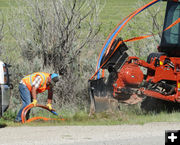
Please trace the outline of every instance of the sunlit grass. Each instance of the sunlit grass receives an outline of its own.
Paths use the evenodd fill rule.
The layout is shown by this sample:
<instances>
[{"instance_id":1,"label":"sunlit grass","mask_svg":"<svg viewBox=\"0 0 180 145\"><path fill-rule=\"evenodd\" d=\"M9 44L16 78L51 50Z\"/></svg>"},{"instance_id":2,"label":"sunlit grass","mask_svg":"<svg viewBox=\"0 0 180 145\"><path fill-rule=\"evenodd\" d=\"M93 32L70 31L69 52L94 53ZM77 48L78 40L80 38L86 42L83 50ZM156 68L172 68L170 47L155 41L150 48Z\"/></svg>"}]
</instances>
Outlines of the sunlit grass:
<instances>
[{"instance_id":1,"label":"sunlit grass","mask_svg":"<svg viewBox=\"0 0 180 145\"><path fill-rule=\"evenodd\" d=\"M14 123L14 119L16 115L17 114L10 111L7 111L4 115L0 120L0 125L3 126L31 126L49 126L54 125L52 126L71 125L122 125L124 124L133 125L137 124L142 125L147 123L156 122L180 122L180 112L173 112L171 113L163 112L156 114L154 113L146 114L136 109L133 112L131 107L130 110L123 110L115 112L105 112L97 113L91 116L89 116L87 111L79 111L73 112L69 110L59 112L57 113L61 116L59 117L47 112L43 112L45 113L39 111L35 112L30 117L41 116L49 118L54 118L58 119L59 118L63 118L64 120L65 121L59 120L45 121L41 120L37 120L30 123L20 124L22 123Z\"/></svg>"}]
</instances>

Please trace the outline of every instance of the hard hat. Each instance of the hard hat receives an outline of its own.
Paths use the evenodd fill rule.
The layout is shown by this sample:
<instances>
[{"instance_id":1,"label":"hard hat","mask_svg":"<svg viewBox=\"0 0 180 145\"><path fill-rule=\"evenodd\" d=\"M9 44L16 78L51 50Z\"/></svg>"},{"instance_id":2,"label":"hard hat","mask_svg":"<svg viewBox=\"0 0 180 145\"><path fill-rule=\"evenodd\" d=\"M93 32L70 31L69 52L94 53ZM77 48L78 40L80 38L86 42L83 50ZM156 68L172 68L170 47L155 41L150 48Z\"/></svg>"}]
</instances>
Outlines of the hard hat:
<instances>
[{"instance_id":1,"label":"hard hat","mask_svg":"<svg viewBox=\"0 0 180 145\"><path fill-rule=\"evenodd\" d=\"M59 81L59 74L54 73L52 74L51 75L51 80L56 83L57 82Z\"/></svg>"}]
</instances>

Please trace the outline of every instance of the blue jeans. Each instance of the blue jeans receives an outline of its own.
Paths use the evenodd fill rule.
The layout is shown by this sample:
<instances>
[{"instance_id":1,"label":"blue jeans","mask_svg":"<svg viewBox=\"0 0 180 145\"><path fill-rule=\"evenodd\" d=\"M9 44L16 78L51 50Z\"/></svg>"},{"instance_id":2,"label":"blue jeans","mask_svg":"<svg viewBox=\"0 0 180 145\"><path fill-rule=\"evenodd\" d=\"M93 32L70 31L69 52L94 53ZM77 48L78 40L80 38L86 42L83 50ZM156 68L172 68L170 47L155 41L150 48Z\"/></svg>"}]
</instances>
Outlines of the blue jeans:
<instances>
[{"instance_id":1,"label":"blue jeans","mask_svg":"<svg viewBox=\"0 0 180 145\"><path fill-rule=\"evenodd\" d=\"M19 85L19 89L20 95L22 102L22 106L17 115L16 119L14 120L19 121L21 121L21 114L24 108L32 102L32 99L31 94L29 90L26 85L25 85L21 83ZM27 119L28 119L30 111L29 113L28 111L27 115Z\"/></svg>"}]
</instances>

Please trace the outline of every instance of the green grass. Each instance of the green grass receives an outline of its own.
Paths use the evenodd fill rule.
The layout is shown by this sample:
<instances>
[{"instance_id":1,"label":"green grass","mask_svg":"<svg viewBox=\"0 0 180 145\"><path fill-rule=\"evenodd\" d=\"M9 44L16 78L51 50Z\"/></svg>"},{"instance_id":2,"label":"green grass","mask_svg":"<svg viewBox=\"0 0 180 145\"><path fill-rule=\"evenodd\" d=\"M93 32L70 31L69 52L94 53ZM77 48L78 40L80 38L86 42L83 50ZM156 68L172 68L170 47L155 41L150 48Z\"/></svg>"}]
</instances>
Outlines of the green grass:
<instances>
[{"instance_id":1,"label":"green grass","mask_svg":"<svg viewBox=\"0 0 180 145\"><path fill-rule=\"evenodd\" d=\"M145 114L140 111L136 110L135 108L133 111L131 106L129 110L125 110L111 113L107 112L97 113L91 116L88 116L88 113L85 111L80 111L76 112L70 111L63 111L58 113L66 120L62 121L44 121L40 120L25 124L14 123L13 121L16 115L17 114L10 111L7 111L4 115L0 120L0 126L48 126L55 125L53 126L70 125L120 125L127 124L132 125L137 124L142 125L147 123L156 122L180 122L180 112L171 112L173 113L162 112L157 114L151 113L153 114ZM42 116L50 118L58 118L54 115L49 114L51 113L42 113L38 112L40 113L35 113L34 116Z\"/></svg>"},{"instance_id":2,"label":"green grass","mask_svg":"<svg viewBox=\"0 0 180 145\"><path fill-rule=\"evenodd\" d=\"M132 0L101 0L101 5L105 5L99 16L99 19L102 24L101 32L103 32L106 37L121 20L135 10L135 5L136 1Z\"/></svg>"},{"instance_id":3,"label":"green grass","mask_svg":"<svg viewBox=\"0 0 180 145\"><path fill-rule=\"evenodd\" d=\"M11 5L14 5L15 3L15 1L13 0L0 0L0 8L8 8L10 4Z\"/></svg>"},{"instance_id":4,"label":"green grass","mask_svg":"<svg viewBox=\"0 0 180 145\"><path fill-rule=\"evenodd\" d=\"M104 8L100 14L100 21L104 23L110 23L108 22L118 23L121 19L122 17L126 17L129 13L134 11L135 9L135 5L136 1L132 0L107 0L105 5ZM105 1L103 0L102 0L100 1Z\"/></svg>"},{"instance_id":5,"label":"green grass","mask_svg":"<svg viewBox=\"0 0 180 145\"><path fill-rule=\"evenodd\" d=\"M0 0L0 7L8 7L8 2L7 4L8 0Z\"/></svg>"}]
</instances>

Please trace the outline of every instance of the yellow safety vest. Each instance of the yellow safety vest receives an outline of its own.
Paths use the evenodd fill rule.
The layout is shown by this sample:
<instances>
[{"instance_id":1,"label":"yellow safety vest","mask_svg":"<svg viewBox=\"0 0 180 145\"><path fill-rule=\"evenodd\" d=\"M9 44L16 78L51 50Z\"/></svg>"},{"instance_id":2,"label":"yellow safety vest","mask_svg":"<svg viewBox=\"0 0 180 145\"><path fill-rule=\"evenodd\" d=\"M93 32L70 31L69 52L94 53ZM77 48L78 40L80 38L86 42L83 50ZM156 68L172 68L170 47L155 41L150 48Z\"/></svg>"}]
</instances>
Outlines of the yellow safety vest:
<instances>
[{"instance_id":1,"label":"yellow safety vest","mask_svg":"<svg viewBox=\"0 0 180 145\"><path fill-rule=\"evenodd\" d=\"M44 92L44 91L49 89L49 86L47 86L47 79L50 75L50 74L42 72L38 72L34 73L30 75L25 76L22 80L25 85L26 85L30 92L32 91L32 84L36 77L39 76L41 77L41 82L39 86L39 88L37 88L37 93L41 93Z\"/></svg>"}]
</instances>

